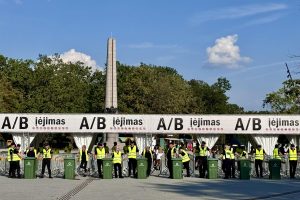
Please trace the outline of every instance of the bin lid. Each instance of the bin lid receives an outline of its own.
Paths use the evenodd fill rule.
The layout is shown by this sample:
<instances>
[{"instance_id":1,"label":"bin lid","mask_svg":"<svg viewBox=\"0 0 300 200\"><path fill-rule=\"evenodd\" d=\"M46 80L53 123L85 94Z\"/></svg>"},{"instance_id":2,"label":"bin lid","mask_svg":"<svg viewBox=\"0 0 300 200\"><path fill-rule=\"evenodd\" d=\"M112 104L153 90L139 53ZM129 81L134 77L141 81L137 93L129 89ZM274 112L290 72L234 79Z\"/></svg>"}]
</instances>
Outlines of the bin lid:
<instances>
[{"instance_id":1,"label":"bin lid","mask_svg":"<svg viewBox=\"0 0 300 200\"><path fill-rule=\"evenodd\" d=\"M114 159L112 158L104 158L101 160L111 161Z\"/></svg>"},{"instance_id":2,"label":"bin lid","mask_svg":"<svg viewBox=\"0 0 300 200\"><path fill-rule=\"evenodd\" d=\"M209 158L206 160L211 161L218 161L218 159L214 158Z\"/></svg>"},{"instance_id":3,"label":"bin lid","mask_svg":"<svg viewBox=\"0 0 300 200\"><path fill-rule=\"evenodd\" d=\"M24 160L35 160L37 158L33 157L25 157Z\"/></svg>"},{"instance_id":4,"label":"bin lid","mask_svg":"<svg viewBox=\"0 0 300 200\"><path fill-rule=\"evenodd\" d=\"M173 158L170 160L175 160L173 161L180 160L181 162L182 158Z\"/></svg>"}]
</instances>

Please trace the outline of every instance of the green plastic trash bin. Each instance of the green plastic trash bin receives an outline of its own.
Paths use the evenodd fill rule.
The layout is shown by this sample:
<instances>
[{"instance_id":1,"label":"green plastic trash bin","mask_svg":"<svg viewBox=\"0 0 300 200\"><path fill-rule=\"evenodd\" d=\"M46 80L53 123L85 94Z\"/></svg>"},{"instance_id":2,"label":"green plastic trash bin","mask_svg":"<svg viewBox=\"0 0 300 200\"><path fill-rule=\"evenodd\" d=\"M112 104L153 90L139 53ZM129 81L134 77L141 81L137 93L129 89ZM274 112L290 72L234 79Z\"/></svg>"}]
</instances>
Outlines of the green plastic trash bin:
<instances>
[{"instance_id":1,"label":"green plastic trash bin","mask_svg":"<svg viewBox=\"0 0 300 200\"><path fill-rule=\"evenodd\" d=\"M74 158L66 157L68 158L64 158L64 178L67 179L75 179L75 160Z\"/></svg>"},{"instance_id":2,"label":"green plastic trash bin","mask_svg":"<svg viewBox=\"0 0 300 200\"><path fill-rule=\"evenodd\" d=\"M28 157L24 158L24 178L27 179L35 179L36 177L36 158L32 157Z\"/></svg>"},{"instance_id":3,"label":"green plastic trash bin","mask_svg":"<svg viewBox=\"0 0 300 200\"><path fill-rule=\"evenodd\" d=\"M103 179L112 179L113 165L112 160L114 159L110 158L103 158Z\"/></svg>"},{"instance_id":4,"label":"green plastic trash bin","mask_svg":"<svg viewBox=\"0 0 300 200\"><path fill-rule=\"evenodd\" d=\"M218 159L215 159L211 158L207 160L207 167L208 171L207 176L208 179L217 179L218 177Z\"/></svg>"},{"instance_id":5,"label":"green plastic trash bin","mask_svg":"<svg viewBox=\"0 0 300 200\"><path fill-rule=\"evenodd\" d=\"M270 161L269 159L269 163L270 177L268 178L273 179L281 179L280 173L281 165L281 160L279 159L271 159Z\"/></svg>"},{"instance_id":6,"label":"green plastic trash bin","mask_svg":"<svg viewBox=\"0 0 300 200\"><path fill-rule=\"evenodd\" d=\"M251 179L250 178L251 164L250 160L246 159L240 159L239 162L240 175L240 179L247 180Z\"/></svg>"},{"instance_id":7,"label":"green plastic trash bin","mask_svg":"<svg viewBox=\"0 0 300 200\"><path fill-rule=\"evenodd\" d=\"M148 162L146 158L137 158L137 178L140 179L145 179L147 178L147 174Z\"/></svg>"},{"instance_id":8,"label":"green plastic trash bin","mask_svg":"<svg viewBox=\"0 0 300 200\"><path fill-rule=\"evenodd\" d=\"M180 158L172 158L172 162L173 174L172 178L175 179L182 179L182 159Z\"/></svg>"}]
</instances>

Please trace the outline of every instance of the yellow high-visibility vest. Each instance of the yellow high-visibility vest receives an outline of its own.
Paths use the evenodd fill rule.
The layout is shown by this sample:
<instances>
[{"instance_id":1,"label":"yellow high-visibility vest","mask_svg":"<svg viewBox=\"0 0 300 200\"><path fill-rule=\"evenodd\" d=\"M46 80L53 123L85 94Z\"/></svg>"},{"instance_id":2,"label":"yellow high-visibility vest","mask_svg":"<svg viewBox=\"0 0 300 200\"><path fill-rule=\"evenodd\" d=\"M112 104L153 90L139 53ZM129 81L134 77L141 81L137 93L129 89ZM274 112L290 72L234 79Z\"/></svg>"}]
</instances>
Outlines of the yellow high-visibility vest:
<instances>
[{"instance_id":1,"label":"yellow high-visibility vest","mask_svg":"<svg viewBox=\"0 0 300 200\"><path fill-rule=\"evenodd\" d=\"M200 148L200 154L199 152L200 156L207 156L207 147L203 147L205 148L200 147L199 150Z\"/></svg>"},{"instance_id":2,"label":"yellow high-visibility vest","mask_svg":"<svg viewBox=\"0 0 300 200\"><path fill-rule=\"evenodd\" d=\"M289 150L289 159L290 161L297 160L297 151L295 148L294 150L290 149Z\"/></svg>"},{"instance_id":3,"label":"yellow high-visibility vest","mask_svg":"<svg viewBox=\"0 0 300 200\"><path fill-rule=\"evenodd\" d=\"M174 158L175 157L174 153L175 155L175 149L177 148L173 147L171 150L171 158Z\"/></svg>"},{"instance_id":4,"label":"yellow high-visibility vest","mask_svg":"<svg viewBox=\"0 0 300 200\"><path fill-rule=\"evenodd\" d=\"M96 158L97 156L97 159L101 159L105 158L105 147L104 149L103 147L101 151L100 148L97 148L96 150L97 154Z\"/></svg>"},{"instance_id":5,"label":"yellow high-visibility vest","mask_svg":"<svg viewBox=\"0 0 300 200\"><path fill-rule=\"evenodd\" d=\"M230 152L231 152L230 157L231 160L234 160L235 158L235 156L233 152L233 149L231 149Z\"/></svg>"},{"instance_id":6,"label":"yellow high-visibility vest","mask_svg":"<svg viewBox=\"0 0 300 200\"><path fill-rule=\"evenodd\" d=\"M245 159L249 156L247 156L247 152L245 151L244 151L241 153L245 155L244 156L240 156L241 159Z\"/></svg>"},{"instance_id":7,"label":"yellow high-visibility vest","mask_svg":"<svg viewBox=\"0 0 300 200\"><path fill-rule=\"evenodd\" d=\"M273 158L276 159L281 159L280 155L279 154L279 149L278 148L274 148L273 153Z\"/></svg>"},{"instance_id":8,"label":"yellow high-visibility vest","mask_svg":"<svg viewBox=\"0 0 300 200\"><path fill-rule=\"evenodd\" d=\"M223 155L223 159L231 159L231 154L232 154L231 150L226 149L225 151L225 155Z\"/></svg>"},{"instance_id":9,"label":"yellow high-visibility vest","mask_svg":"<svg viewBox=\"0 0 300 200\"><path fill-rule=\"evenodd\" d=\"M136 146L132 147L130 147L132 146L128 147L128 153L129 151L128 156L128 158L132 158L136 159L136 152L137 154L136 150Z\"/></svg>"},{"instance_id":10,"label":"yellow high-visibility vest","mask_svg":"<svg viewBox=\"0 0 300 200\"><path fill-rule=\"evenodd\" d=\"M48 150L44 149L43 150L43 158L51 158L51 149L49 148Z\"/></svg>"},{"instance_id":11,"label":"yellow high-visibility vest","mask_svg":"<svg viewBox=\"0 0 300 200\"><path fill-rule=\"evenodd\" d=\"M255 160L264 160L264 154L263 149L260 150L256 149L255 156Z\"/></svg>"},{"instance_id":12,"label":"yellow high-visibility vest","mask_svg":"<svg viewBox=\"0 0 300 200\"><path fill-rule=\"evenodd\" d=\"M8 161L12 161L10 153L11 152L9 151L14 149L10 147L8 149L7 159Z\"/></svg>"},{"instance_id":13,"label":"yellow high-visibility vest","mask_svg":"<svg viewBox=\"0 0 300 200\"><path fill-rule=\"evenodd\" d=\"M181 151L185 154L182 156L182 160L183 164L185 162L191 161L190 160L188 153L186 151L183 150Z\"/></svg>"},{"instance_id":14,"label":"yellow high-visibility vest","mask_svg":"<svg viewBox=\"0 0 300 200\"><path fill-rule=\"evenodd\" d=\"M18 154L13 153L12 160L13 161L20 161L21 159Z\"/></svg>"},{"instance_id":15,"label":"yellow high-visibility vest","mask_svg":"<svg viewBox=\"0 0 300 200\"><path fill-rule=\"evenodd\" d=\"M120 165L122 161L122 159L121 155L122 155L120 151L119 152L118 154L115 150L113 153L114 157L113 158L113 164L119 163Z\"/></svg>"},{"instance_id":16,"label":"yellow high-visibility vest","mask_svg":"<svg viewBox=\"0 0 300 200\"><path fill-rule=\"evenodd\" d=\"M90 160L89 159L89 157L86 149L84 152L86 156L86 161ZM82 148L80 151L80 162L82 158Z\"/></svg>"}]
</instances>

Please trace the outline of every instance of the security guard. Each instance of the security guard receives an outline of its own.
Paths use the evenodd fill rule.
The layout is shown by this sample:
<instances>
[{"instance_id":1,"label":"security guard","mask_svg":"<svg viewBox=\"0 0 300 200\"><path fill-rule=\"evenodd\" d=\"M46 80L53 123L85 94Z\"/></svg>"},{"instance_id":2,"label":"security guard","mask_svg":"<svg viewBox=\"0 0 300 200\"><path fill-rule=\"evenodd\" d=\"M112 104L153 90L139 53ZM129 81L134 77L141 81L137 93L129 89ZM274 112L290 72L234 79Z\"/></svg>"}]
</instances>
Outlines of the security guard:
<instances>
[{"instance_id":1,"label":"security guard","mask_svg":"<svg viewBox=\"0 0 300 200\"><path fill-rule=\"evenodd\" d=\"M195 148L194 146L193 150L195 161L195 169L199 168L198 167L198 165L200 157L200 145L197 141Z\"/></svg>"},{"instance_id":2,"label":"security guard","mask_svg":"<svg viewBox=\"0 0 300 200\"><path fill-rule=\"evenodd\" d=\"M13 144L12 142L8 148L7 161L8 159L9 165L9 177L12 177L14 168L13 161L12 163L13 157L13 153L15 146L14 142Z\"/></svg>"},{"instance_id":3,"label":"security guard","mask_svg":"<svg viewBox=\"0 0 300 200\"><path fill-rule=\"evenodd\" d=\"M280 157L281 153L282 152L280 152L278 147L280 146L277 144L276 144L274 149L273 152L273 159L277 159L281 160L281 155Z\"/></svg>"},{"instance_id":4,"label":"security guard","mask_svg":"<svg viewBox=\"0 0 300 200\"><path fill-rule=\"evenodd\" d=\"M231 170L231 178L235 178L235 157L236 149L236 145L232 145L230 150L231 150L230 160L231 160L230 166Z\"/></svg>"},{"instance_id":5,"label":"security guard","mask_svg":"<svg viewBox=\"0 0 300 200\"><path fill-rule=\"evenodd\" d=\"M22 158L20 152L20 144L16 144L18 145L14 148L13 153L12 159L13 167L12 177L15 178L15 173L17 170L17 177L20 178L21 178L20 171L20 161Z\"/></svg>"},{"instance_id":6,"label":"security guard","mask_svg":"<svg viewBox=\"0 0 300 200\"><path fill-rule=\"evenodd\" d=\"M248 158L248 154L245 148L245 145L241 145L240 148L242 151L239 156L241 160L242 159L247 159Z\"/></svg>"},{"instance_id":7,"label":"security guard","mask_svg":"<svg viewBox=\"0 0 300 200\"><path fill-rule=\"evenodd\" d=\"M53 152L52 151L49 144L47 143L46 142L42 151L43 160L42 161L42 172L40 178L44 178L45 167L47 166L48 174L49 174L49 178L52 178L51 173L51 160Z\"/></svg>"},{"instance_id":8,"label":"security guard","mask_svg":"<svg viewBox=\"0 0 300 200\"><path fill-rule=\"evenodd\" d=\"M128 175L130 178L131 174L131 170L133 170L133 174L135 178L136 177L136 173L137 159L136 161L137 154L139 151L137 147L136 148L136 144L135 141L133 141L128 148L128 155L129 163L128 161L129 169L129 173Z\"/></svg>"},{"instance_id":9,"label":"security guard","mask_svg":"<svg viewBox=\"0 0 300 200\"><path fill-rule=\"evenodd\" d=\"M180 147L179 152L179 154L182 159L183 166L186 170L187 173L187 177L190 177L190 173L189 160L190 162L189 154L185 151L183 147Z\"/></svg>"},{"instance_id":10,"label":"security guard","mask_svg":"<svg viewBox=\"0 0 300 200\"><path fill-rule=\"evenodd\" d=\"M298 157L297 158L297 154L298 156L297 151L294 144L291 144L291 146L288 150L287 152L289 157L290 171L290 178L293 179L295 178L295 174L296 170Z\"/></svg>"},{"instance_id":11,"label":"security guard","mask_svg":"<svg viewBox=\"0 0 300 200\"><path fill-rule=\"evenodd\" d=\"M103 143L105 151L106 156L108 153L109 155L109 146L108 148L107 143Z\"/></svg>"},{"instance_id":12,"label":"security guard","mask_svg":"<svg viewBox=\"0 0 300 200\"><path fill-rule=\"evenodd\" d=\"M86 150L86 145L83 145L79 152L80 168L83 169L84 169L85 174L87 171L87 163L89 159L89 155L87 149ZM86 174L83 175L86 176Z\"/></svg>"},{"instance_id":13,"label":"security guard","mask_svg":"<svg viewBox=\"0 0 300 200\"><path fill-rule=\"evenodd\" d=\"M30 145L29 149L27 149L25 153L26 153L26 157L38 158L37 157L37 153L36 148L35 150L33 145Z\"/></svg>"},{"instance_id":14,"label":"security guard","mask_svg":"<svg viewBox=\"0 0 300 200\"><path fill-rule=\"evenodd\" d=\"M150 176L153 159L153 156L152 151L151 151L149 146L147 146L143 151L142 157L143 156L145 158L147 158L147 174L148 178Z\"/></svg>"},{"instance_id":15,"label":"security guard","mask_svg":"<svg viewBox=\"0 0 300 200\"><path fill-rule=\"evenodd\" d=\"M98 143L98 145L95 149L95 158L97 161L97 163L99 178L101 178L103 177L102 174L101 168L103 167L103 157L104 159L106 155L105 152L105 148L104 148L102 143Z\"/></svg>"},{"instance_id":16,"label":"security guard","mask_svg":"<svg viewBox=\"0 0 300 200\"><path fill-rule=\"evenodd\" d=\"M205 141L203 141L202 140L201 145L199 148L199 153L200 151L199 156L200 154L199 159L199 165L198 163L199 168L199 172L200 178L204 178L207 170L207 154L209 150L209 149L206 145Z\"/></svg>"},{"instance_id":17,"label":"security guard","mask_svg":"<svg viewBox=\"0 0 300 200\"><path fill-rule=\"evenodd\" d=\"M114 151L112 151L112 155L114 167L115 178L124 178L122 174L122 165L121 167L122 159L122 153L121 153L119 148L117 145Z\"/></svg>"},{"instance_id":18,"label":"security guard","mask_svg":"<svg viewBox=\"0 0 300 200\"><path fill-rule=\"evenodd\" d=\"M117 147L117 142L114 142L114 144L112 148L111 149L113 154L114 150L115 152Z\"/></svg>"},{"instance_id":19,"label":"security guard","mask_svg":"<svg viewBox=\"0 0 300 200\"><path fill-rule=\"evenodd\" d=\"M225 179L226 179L230 178L231 172L231 162L232 152L229 145L224 145L224 149L222 154L223 164L223 170L225 174L224 180Z\"/></svg>"},{"instance_id":20,"label":"security guard","mask_svg":"<svg viewBox=\"0 0 300 200\"><path fill-rule=\"evenodd\" d=\"M176 157L175 156L176 150L174 146L174 144L175 143L171 142L170 141L168 150L167 155L167 166L169 170L170 175L169 178L173 178L173 171L172 162L172 158Z\"/></svg>"},{"instance_id":21,"label":"security guard","mask_svg":"<svg viewBox=\"0 0 300 200\"><path fill-rule=\"evenodd\" d=\"M263 178L263 169L262 164L264 159L264 155L266 154L264 150L261 145L260 146L259 144L255 150L255 168L257 177ZM260 171L257 169L260 168Z\"/></svg>"}]
</instances>

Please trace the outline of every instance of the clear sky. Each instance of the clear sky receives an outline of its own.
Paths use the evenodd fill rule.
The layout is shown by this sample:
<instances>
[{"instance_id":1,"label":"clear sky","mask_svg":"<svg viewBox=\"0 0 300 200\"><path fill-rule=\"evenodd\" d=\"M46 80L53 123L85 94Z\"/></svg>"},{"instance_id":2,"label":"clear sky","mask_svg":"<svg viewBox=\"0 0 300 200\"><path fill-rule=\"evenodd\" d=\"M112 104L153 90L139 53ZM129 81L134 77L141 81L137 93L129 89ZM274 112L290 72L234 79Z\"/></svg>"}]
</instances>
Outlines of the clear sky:
<instances>
[{"instance_id":1,"label":"clear sky","mask_svg":"<svg viewBox=\"0 0 300 200\"><path fill-rule=\"evenodd\" d=\"M39 54L50 55L58 52L66 60L80 59L90 65L103 68L106 57L106 46L107 38L112 35L117 41L117 58L122 64L137 65L141 62L148 64L152 64L173 67L187 80L194 79L202 80L212 84L221 76L225 77L232 83L232 89L228 93L231 103L235 103L243 107L247 110L263 110L262 106L265 95L280 88L282 83L286 78L285 61L290 67L292 72L300 71L300 59L292 56L300 54L300 1L236 0L191 0L187 1L179 0L153 0L149 1L133 0L112 0L108 1L92 0L81 1L73 0L0 0L0 54L14 58L27 58L36 59ZM293 72L292 76L298 77Z\"/></svg>"}]
</instances>

